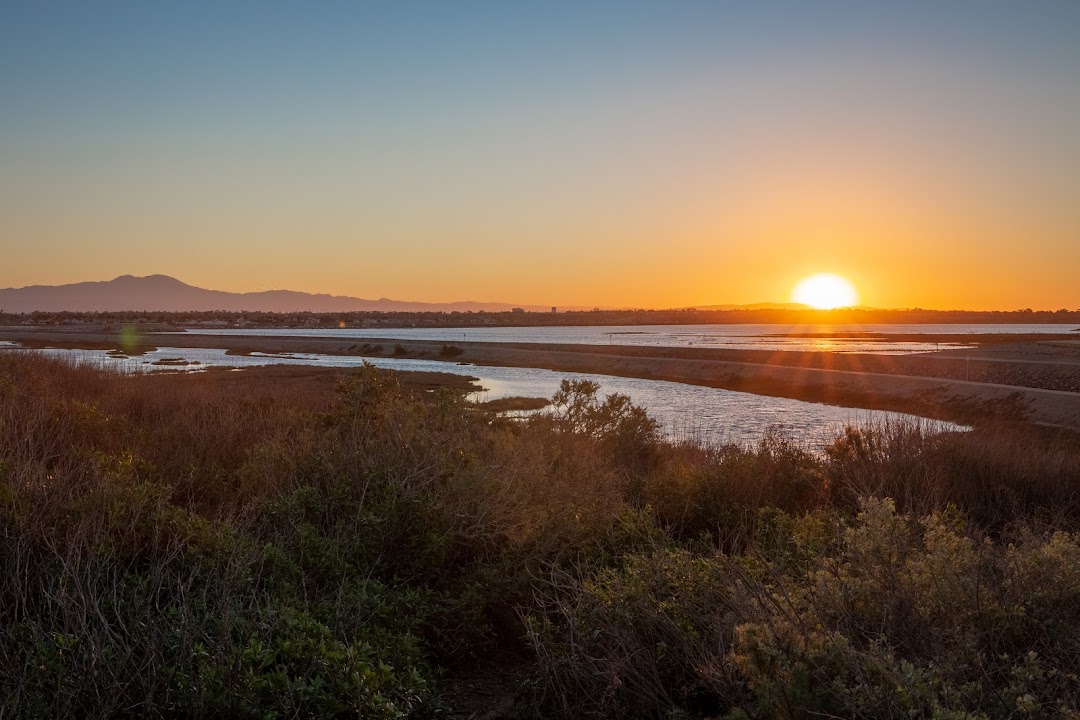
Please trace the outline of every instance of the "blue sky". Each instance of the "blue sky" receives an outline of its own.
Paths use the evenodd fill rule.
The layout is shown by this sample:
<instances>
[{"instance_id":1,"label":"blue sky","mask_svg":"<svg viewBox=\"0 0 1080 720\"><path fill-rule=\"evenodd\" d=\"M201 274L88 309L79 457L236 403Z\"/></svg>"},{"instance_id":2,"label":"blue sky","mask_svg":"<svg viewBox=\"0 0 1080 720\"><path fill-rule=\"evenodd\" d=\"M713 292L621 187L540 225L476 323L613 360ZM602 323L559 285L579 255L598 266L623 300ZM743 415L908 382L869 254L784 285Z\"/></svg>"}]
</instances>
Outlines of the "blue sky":
<instances>
[{"instance_id":1,"label":"blue sky","mask_svg":"<svg viewBox=\"0 0 1080 720\"><path fill-rule=\"evenodd\" d=\"M123 273L165 272L198 284L238 290L278 287L424 300L495 299L517 302L666 305L780 300L798 277L822 270L850 275L869 304L963 306L1080 305L1062 263L1080 264L1080 2L446 3L227 3L43 2L0 5L0 236L10 260L0 268L0 286L99 279Z\"/></svg>"}]
</instances>

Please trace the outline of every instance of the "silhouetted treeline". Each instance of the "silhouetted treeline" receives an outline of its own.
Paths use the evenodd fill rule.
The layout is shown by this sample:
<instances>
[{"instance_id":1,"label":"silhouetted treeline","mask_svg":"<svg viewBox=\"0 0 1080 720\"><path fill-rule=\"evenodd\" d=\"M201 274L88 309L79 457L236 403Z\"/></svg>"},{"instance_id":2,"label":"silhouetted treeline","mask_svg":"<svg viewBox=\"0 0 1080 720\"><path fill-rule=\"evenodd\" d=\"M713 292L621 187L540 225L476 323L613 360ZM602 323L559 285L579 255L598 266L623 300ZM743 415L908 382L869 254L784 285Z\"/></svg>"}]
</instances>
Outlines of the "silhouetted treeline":
<instances>
[{"instance_id":1,"label":"silhouetted treeline","mask_svg":"<svg viewBox=\"0 0 1080 720\"><path fill-rule=\"evenodd\" d=\"M530 312L410 312L289 313L253 312L37 312L26 314L0 312L0 325L33 324L38 325L139 323L215 327L373 327L469 327L502 326L524 327L545 326L689 324L920 324L1034 324L1043 323L1080 324L1080 310L947 311L916 309L895 310L861 309L819 310L781 309L681 310L599 310L552 313Z\"/></svg>"}]
</instances>

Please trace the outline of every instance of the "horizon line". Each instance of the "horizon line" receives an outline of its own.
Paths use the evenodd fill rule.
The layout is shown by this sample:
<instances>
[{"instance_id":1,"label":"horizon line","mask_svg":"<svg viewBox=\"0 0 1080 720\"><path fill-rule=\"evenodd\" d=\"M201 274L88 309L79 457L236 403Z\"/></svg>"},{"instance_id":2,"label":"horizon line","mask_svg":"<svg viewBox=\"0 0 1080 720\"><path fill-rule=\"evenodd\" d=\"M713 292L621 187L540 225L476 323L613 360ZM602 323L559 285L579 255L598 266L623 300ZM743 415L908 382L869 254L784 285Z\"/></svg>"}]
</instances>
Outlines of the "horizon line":
<instances>
[{"instance_id":1,"label":"horizon line","mask_svg":"<svg viewBox=\"0 0 1080 720\"><path fill-rule=\"evenodd\" d=\"M274 293L286 293L370 302L388 302L422 305L503 305L529 313L548 314L560 307L567 308L559 313L618 312L786 312L809 313L870 312L999 313L1069 313L1080 312L1080 308L993 308L989 309L951 308L946 309L920 306L898 307L884 307L857 305L832 308L816 308L796 302L761 301L744 303L716 302L666 306L616 306L591 303L525 303L500 300L403 300L385 296L374 299L357 296L276 287L262 290L225 290L194 285L167 273L151 273L143 276L125 273L106 280L86 280L57 284L40 283L0 288L0 291L58 288L84 284L107 284L127 279L144 280L159 278L176 282L186 287L205 292L225 293L235 295L252 295ZM468 310L458 311L436 310L343 310L332 312L345 313L375 312L384 313L411 313L422 312L445 313L459 312L470 313L505 313L513 310ZM274 314L325 312L317 310L275 311L253 310L173 310L169 311L145 309L141 312L226 312L230 313L267 312ZM0 313L24 315L36 312L67 312L84 313L137 312L133 310L39 310L7 312L0 306Z\"/></svg>"}]
</instances>

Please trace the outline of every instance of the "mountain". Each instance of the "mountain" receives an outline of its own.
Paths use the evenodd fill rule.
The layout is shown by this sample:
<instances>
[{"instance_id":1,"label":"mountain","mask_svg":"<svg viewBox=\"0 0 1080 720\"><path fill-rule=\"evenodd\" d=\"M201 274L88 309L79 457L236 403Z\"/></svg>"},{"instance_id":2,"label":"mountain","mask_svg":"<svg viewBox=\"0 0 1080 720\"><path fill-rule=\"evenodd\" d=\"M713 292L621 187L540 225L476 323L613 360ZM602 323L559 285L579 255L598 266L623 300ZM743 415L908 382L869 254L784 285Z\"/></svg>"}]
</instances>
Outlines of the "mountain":
<instances>
[{"instance_id":1,"label":"mountain","mask_svg":"<svg viewBox=\"0 0 1080 720\"><path fill-rule=\"evenodd\" d=\"M375 300L283 290L237 293L199 288L165 275L153 275L142 277L123 275L110 281L86 282L53 286L42 285L0 289L0 311L13 313L71 311L203 311L328 312L379 311L396 312L509 311L515 306L504 303L474 302L431 303L400 301L383 298ZM550 311L550 306L519 306L528 311Z\"/></svg>"}]
</instances>

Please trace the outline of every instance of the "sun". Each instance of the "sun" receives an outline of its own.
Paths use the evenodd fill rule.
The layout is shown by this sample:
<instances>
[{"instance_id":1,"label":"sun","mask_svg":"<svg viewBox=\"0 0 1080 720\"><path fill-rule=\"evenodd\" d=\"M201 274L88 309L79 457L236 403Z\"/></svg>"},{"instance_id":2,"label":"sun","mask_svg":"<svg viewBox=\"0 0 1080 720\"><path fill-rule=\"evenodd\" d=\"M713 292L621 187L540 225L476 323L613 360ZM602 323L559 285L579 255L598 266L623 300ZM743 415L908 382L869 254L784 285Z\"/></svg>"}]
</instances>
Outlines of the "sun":
<instances>
[{"instance_id":1,"label":"sun","mask_svg":"<svg viewBox=\"0 0 1080 720\"><path fill-rule=\"evenodd\" d=\"M816 309L829 309L854 306L857 300L857 294L855 288L850 281L837 275L824 273L814 275L804 279L797 284L792 293L792 298L795 302L807 305Z\"/></svg>"}]
</instances>

